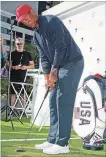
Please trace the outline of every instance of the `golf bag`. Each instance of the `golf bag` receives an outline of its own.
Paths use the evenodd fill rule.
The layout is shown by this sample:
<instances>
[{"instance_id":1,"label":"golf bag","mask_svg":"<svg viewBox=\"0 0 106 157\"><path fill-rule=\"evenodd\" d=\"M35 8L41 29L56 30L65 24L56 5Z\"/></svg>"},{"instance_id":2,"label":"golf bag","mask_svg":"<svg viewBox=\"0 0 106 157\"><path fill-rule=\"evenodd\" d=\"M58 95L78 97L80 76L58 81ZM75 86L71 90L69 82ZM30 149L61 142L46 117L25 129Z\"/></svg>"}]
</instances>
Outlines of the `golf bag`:
<instances>
[{"instance_id":1,"label":"golf bag","mask_svg":"<svg viewBox=\"0 0 106 157\"><path fill-rule=\"evenodd\" d=\"M104 142L106 138L106 123L105 125L106 117L106 110L105 106L106 102L106 88L105 84L106 78L100 75L101 74L97 74L95 75L91 75L84 79L82 88L78 91L76 98L74 109L73 118L73 127L76 133L81 137L83 145L83 148L88 149L98 150L102 150L104 147Z\"/></svg>"}]
</instances>

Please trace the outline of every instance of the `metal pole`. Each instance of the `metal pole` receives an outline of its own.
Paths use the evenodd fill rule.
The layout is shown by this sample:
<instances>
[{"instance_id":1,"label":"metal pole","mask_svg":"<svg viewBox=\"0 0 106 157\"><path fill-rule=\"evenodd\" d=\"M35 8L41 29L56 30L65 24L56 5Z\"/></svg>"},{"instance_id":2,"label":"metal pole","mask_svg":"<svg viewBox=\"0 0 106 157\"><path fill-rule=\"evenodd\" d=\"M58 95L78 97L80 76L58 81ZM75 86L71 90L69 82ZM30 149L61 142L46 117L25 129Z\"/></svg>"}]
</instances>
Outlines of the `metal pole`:
<instances>
[{"instance_id":1,"label":"metal pole","mask_svg":"<svg viewBox=\"0 0 106 157\"><path fill-rule=\"evenodd\" d=\"M11 68L11 55L13 43L12 39L13 41L13 31L12 33L13 26L13 22L14 24L12 17L11 18L11 25L10 38L10 47L9 60L9 69L8 82L8 93L7 98L6 111L6 121L8 121L8 106L10 106L10 82Z\"/></svg>"}]
</instances>

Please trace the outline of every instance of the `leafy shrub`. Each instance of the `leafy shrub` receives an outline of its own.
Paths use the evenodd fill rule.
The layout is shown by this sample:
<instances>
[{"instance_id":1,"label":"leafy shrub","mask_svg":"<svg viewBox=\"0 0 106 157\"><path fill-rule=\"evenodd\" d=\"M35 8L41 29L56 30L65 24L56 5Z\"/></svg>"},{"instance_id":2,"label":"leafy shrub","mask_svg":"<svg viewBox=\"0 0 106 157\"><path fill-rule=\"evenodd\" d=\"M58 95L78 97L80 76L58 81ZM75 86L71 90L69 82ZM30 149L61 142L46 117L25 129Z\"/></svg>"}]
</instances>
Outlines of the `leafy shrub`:
<instances>
[{"instance_id":1,"label":"leafy shrub","mask_svg":"<svg viewBox=\"0 0 106 157\"><path fill-rule=\"evenodd\" d=\"M0 86L1 90L1 95L6 94L7 96L8 90L8 78L1 78L1 88Z\"/></svg>"},{"instance_id":2,"label":"leafy shrub","mask_svg":"<svg viewBox=\"0 0 106 157\"><path fill-rule=\"evenodd\" d=\"M8 78L1 78L1 88L0 86L1 90L0 88L1 92L1 96L2 95L6 94L7 96L8 92L8 85L9 81L8 83ZM27 83L32 84L33 83L33 79L29 77L27 79ZM29 87L28 89L27 87L27 93L31 93L30 92L32 88L33 87Z\"/></svg>"}]
</instances>

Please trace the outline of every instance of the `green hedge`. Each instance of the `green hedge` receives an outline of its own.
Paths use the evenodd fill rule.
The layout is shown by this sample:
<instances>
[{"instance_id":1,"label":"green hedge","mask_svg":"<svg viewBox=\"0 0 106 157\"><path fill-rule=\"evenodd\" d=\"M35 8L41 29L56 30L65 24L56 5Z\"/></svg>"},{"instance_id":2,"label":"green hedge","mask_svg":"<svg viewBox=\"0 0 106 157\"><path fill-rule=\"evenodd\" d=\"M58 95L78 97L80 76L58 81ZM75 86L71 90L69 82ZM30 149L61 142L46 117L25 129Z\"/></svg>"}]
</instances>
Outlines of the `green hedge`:
<instances>
[{"instance_id":1,"label":"green hedge","mask_svg":"<svg viewBox=\"0 0 106 157\"><path fill-rule=\"evenodd\" d=\"M8 91L8 78L1 78L1 95L7 94L5 95L7 95ZM33 82L32 78L28 77L26 82L32 84ZM31 87L29 88L27 88L27 92L30 93Z\"/></svg>"},{"instance_id":2,"label":"green hedge","mask_svg":"<svg viewBox=\"0 0 106 157\"><path fill-rule=\"evenodd\" d=\"M1 95L6 94L7 96L8 88L8 78L1 78Z\"/></svg>"}]
</instances>

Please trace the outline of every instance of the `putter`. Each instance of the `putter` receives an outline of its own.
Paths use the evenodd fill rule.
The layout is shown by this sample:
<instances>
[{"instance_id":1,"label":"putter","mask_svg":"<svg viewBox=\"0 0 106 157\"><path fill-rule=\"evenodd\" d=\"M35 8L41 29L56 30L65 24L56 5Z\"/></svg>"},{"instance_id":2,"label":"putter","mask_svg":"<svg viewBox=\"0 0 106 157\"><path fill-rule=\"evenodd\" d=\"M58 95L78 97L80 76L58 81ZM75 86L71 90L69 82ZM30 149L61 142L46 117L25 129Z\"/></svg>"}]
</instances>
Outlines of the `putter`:
<instances>
[{"instance_id":1,"label":"putter","mask_svg":"<svg viewBox=\"0 0 106 157\"><path fill-rule=\"evenodd\" d=\"M39 109L36 115L30 128L24 142L21 149L17 149L14 151L19 152L25 152L28 151L24 149L24 146L29 135L31 130L32 130L32 128L37 117L42 106L49 92L49 88L48 88L44 96L43 100Z\"/></svg>"}]
</instances>

